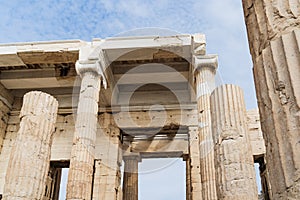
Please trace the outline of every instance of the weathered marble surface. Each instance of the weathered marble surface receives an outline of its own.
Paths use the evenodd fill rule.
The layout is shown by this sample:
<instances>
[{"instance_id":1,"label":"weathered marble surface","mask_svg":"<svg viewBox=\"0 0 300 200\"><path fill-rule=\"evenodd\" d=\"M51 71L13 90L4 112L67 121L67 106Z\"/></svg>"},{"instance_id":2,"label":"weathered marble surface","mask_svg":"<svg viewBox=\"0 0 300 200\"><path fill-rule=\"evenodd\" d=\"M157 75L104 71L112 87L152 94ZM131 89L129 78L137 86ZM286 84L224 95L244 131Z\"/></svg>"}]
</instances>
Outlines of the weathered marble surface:
<instances>
[{"instance_id":1,"label":"weathered marble surface","mask_svg":"<svg viewBox=\"0 0 300 200\"><path fill-rule=\"evenodd\" d=\"M42 199L45 191L46 180L49 169L51 148L56 119L57 115L58 103L55 98L45 93L34 91L28 93L24 96L23 105L20 114L20 120L21 118L20 127L14 145L12 148L6 174L3 199L7 200L22 199Z\"/></svg>"},{"instance_id":2,"label":"weathered marble surface","mask_svg":"<svg viewBox=\"0 0 300 200\"><path fill-rule=\"evenodd\" d=\"M258 197L257 192L254 164L247 122L247 118L244 100L244 96L242 91L239 87L232 85L222 85L214 90L210 98L211 102L212 130L214 138L215 167L216 173L216 183L218 199L235 200L245 199L250 200L257 200Z\"/></svg>"},{"instance_id":3,"label":"weathered marble surface","mask_svg":"<svg viewBox=\"0 0 300 200\"><path fill-rule=\"evenodd\" d=\"M270 180L272 195L274 199L300 199L300 144L299 140L300 136L300 53L300 0L243 0L244 11L247 28L251 54L254 65L254 76L261 121L266 147L266 159Z\"/></svg>"}]
</instances>

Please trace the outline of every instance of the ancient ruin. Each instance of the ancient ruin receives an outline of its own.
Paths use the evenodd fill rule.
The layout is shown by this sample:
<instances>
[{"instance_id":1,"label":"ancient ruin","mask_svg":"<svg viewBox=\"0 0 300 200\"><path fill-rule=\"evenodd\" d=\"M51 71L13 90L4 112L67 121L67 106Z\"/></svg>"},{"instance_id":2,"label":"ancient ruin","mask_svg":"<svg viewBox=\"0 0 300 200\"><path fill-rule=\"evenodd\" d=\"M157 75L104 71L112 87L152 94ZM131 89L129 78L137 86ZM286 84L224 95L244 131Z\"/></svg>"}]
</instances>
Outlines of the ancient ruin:
<instances>
[{"instance_id":1,"label":"ancient ruin","mask_svg":"<svg viewBox=\"0 0 300 200\"><path fill-rule=\"evenodd\" d=\"M300 1L284 0L243 0L244 9L250 47L254 65L254 73L259 109L246 111L242 89L235 85L219 84L215 78L218 67L218 55L206 54L206 40L203 34L163 36L117 37L102 39L95 39L88 43L80 40L0 44L0 126L0 199L31 199L58 200L62 169L69 168L66 195L68 200L80 199L107 200L138 200L138 163L150 158L181 158L186 164L186 200L245 199L258 199L254 164L259 162L263 199L300 199L300 193L300 58L300 26Z\"/></svg>"},{"instance_id":2,"label":"ancient ruin","mask_svg":"<svg viewBox=\"0 0 300 200\"><path fill-rule=\"evenodd\" d=\"M266 157L270 193L272 199L300 199L300 91L300 1L286 0L280 0L276 1L268 0L257 1L253 0L244 0L243 3L251 54L252 54L255 84L262 128L266 145Z\"/></svg>"},{"instance_id":3,"label":"ancient ruin","mask_svg":"<svg viewBox=\"0 0 300 200\"><path fill-rule=\"evenodd\" d=\"M62 167L69 167L67 190L67 199L138 199L138 163L144 159L178 157L186 161L187 199L217 199L223 197L228 199L244 197L257 199L257 193L254 170L254 158L264 157L265 151L257 111L246 112L241 89L236 89L237 93L230 92L234 101L224 105L218 92L224 86L216 87L215 78L218 62L217 55L205 55L205 37L201 34L164 37L111 38L104 40L95 40L91 42L73 41L4 45L0 47L8 53L1 55L1 75L3 126L7 128L2 134L0 191L4 199L22 198L49 199L57 199L60 171ZM220 149L226 142L220 143L224 137L232 138L227 154L220 153ZM221 162L224 157L228 159L233 155L232 162L239 163L246 167L231 166ZM225 176L228 170L237 183L228 183L232 180L219 178ZM227 113L230 119L223 118L215 113ZM32 174L32 164L39 171ZM29 187L32 178L38 182ZM123 160L124 172L119 171ZM230 122L241 121L236 124L225 124ZM243 194L244 184L248 186ZM32 123L26 123L27 117ZM121 174L124 178L121 186ZM38 160L33 161L35 154ZM42 120L48 123L47 127Z\"/></svg>"}]
</instances>

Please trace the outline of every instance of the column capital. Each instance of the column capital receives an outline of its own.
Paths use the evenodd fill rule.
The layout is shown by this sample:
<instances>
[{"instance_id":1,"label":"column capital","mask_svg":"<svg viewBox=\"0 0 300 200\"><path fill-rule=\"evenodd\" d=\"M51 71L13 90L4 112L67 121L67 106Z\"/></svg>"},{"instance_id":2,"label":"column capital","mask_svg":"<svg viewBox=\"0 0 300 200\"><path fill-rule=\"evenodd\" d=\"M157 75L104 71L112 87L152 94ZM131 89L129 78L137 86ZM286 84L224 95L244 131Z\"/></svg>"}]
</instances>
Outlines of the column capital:
<instances>
[{"instance_id":1,"label":"column capital","mask_svg":"<svg viewBox=\"0 0 300 200\"><path fill-rule=\"evenodd\" d=\"M79 58L76 63L75 67L77 74L81 76L81 77L87 72L93 72L100 76L102 78L104 87L106 88L107 86L105 71L106 69L109 65L107 61L108 60L105 55L104 51L102 50L100 46L95 46L88 45L81 47L79 53Z\"/></svg>"},{"instance_id":2,"label":"column capital","mask_svg":"<svg viewBox=\"0 0 300 200\"><path fill-rule=\"evenodd\" d=\"M93 72L99 74L97 75L101 75L103 72L103 71L98 60L78 60L75 66L77 74L81 76L86 72Z\"/></svg>"},{"instance_id":3,"label":"column capital","mask_svg":"<svg viewBox=\"0 0 300 200\"><path fill-rule=\"evenodd\" d=\"M107 88L107 84L105 76L103 66L102 68L101 64L99 60L78 60L75 66L77 74L81 77L87 72L93 72L97 74L97 75L101 77L103 82L104 88Z\"/></svg>"},{"instance_id":4,"label":"column capital","mask_svg":"<svg viewBox=\"0 0 300 200\"><path fill-rule=\"evenodd\" d=\"M212 70L215 73L218 66L218 55L214 55L214 54L212 55L194 55L193 58L193 62L194 72L199 71L200 71L204 68L208 68Z\"/></svg>"},{"instance_id":5,"label":"column capital","mask_svg":"<svg viewBox=\"0 0 300 200\"><path fill-rule=\"evenodd\" d=\"M141 157L139 153L133 153L131 154L123 155L123 158L124 162L128 160L135 160L139 162L143 161L142 160Z\"/></svg>"}]
</instances>

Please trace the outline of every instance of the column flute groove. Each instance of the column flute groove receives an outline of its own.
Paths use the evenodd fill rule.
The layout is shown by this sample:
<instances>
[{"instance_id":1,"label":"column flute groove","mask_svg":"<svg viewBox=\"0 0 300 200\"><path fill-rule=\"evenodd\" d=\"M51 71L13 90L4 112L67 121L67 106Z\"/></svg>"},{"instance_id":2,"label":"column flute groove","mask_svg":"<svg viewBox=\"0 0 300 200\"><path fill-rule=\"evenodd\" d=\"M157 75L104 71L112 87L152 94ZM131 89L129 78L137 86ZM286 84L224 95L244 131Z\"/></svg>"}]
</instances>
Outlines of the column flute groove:
<instances>
[{"instance_id":1,"label":"column flute groove","mask_svg":"<svg viewBox=\"0 0 300 200\"><path fill-rule=\"evenodd\" d=\"M271 195L274 199L289 198L296 199L300 198L300 156L298 152L300 152L299 137L300 139L300 73L300 30L299 26L300 22L300 1L290 0L275 0L277 1L265 0L258 1L250 0L243 0L244 11L250 49L254 66L254 77L263 134L266 143L266 158L271 188Z\"/></svg>"},{"instance_id":2,"label":"column flute groove","mask_svg":"<svg viewBox=\"0 0 300 200\"><path fill-rule=\"evenodd\" d=\"M3 198L4 200L37 199L42 199L45 192L46 181L49 169L50 161L51 148L56 119L57 115L58 103L55 98L43 92L33 91L24 95L22 108L20 114L20 128L17 134L16 142L12 148L6 175Z\"/></svg>"},{"instance_id":3,"label":"column flute groove","mask_svg":"<svg viewBox=\"0 0 300 200\"><path fill-rule=\"evenodd\" d=\"M215 180L214 156L213 147L213 141L211 129L210 97L211 93L215 87L215 76L217 65L217 56L213 55L208 55L204 56L194 56L194 62L196 83L197 93L198 119L199 125L198 129L199 133L200 161L200 167L202 186L202 198L206 200L213 200L217 199Z\"/></svg>"},{"instance_id":4,"label":"column flute groove","mask_svg":"<svg viewBox=\"0 0 300 200\"><path fill-rule=\"evenodd\" d=\"M232 85L223 85L215 89L210 98L211 105L212 127L214 143L216 178L217 191L218 199L236 200L243 199L255 200L258 198L257 193L254 165L250 140L248 133L248 127L246 119L246 112L243 93L239 87Z\"/></svg>"}]
</instances>

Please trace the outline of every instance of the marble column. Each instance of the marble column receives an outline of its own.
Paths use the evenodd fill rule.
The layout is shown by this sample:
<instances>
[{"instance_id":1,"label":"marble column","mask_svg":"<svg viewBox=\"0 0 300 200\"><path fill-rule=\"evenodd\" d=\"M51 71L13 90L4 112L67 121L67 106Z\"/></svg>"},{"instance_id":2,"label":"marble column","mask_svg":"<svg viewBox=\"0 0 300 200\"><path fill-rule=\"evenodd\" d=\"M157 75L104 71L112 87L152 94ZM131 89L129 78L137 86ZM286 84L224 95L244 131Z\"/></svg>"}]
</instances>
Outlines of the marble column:
<instances>
[{"instance_id":1,"label":"marble column","mask_svg":"<svg viewBox=\"0 0 300 200\"><path fill-rule=\"evenodd\" d=\"M216 179L217 193L218 199L231 200L238 200L242 199L253 200L257 200L258 196L252 151L249 135L247 122L247 118L243 92L239 87L232 85L222 85L214 90L211 96L211 105L212 129L214 142Z\"/></svg>"},{"instance_id":2,"label":"marble column","mask_svg":"<svg viewBox=\"0 0 300 200\"><path fill-rule=\"evenodd\" d=\"M124 161L124 168L123 187L123 200L138 200L138 163L140 160L139 156L134 156L129 156L123 157Z\"/></svg>"},{"instance_id":3,"label":"marble column","mask_svg":"<svg viewBox=\"0 0 300 200\"><path fill-rule=\"evenodd\" d=\"M272 195L274 199L300 199L300 144L299 140L300 136L300 45L300 0L243 0L244 11L250 49L254 66L254 77L263 134L266 145L266 162L270 180Z\"/></svg>"},{"instance_id":4,"label":"marble column","mask_svg":"<svg viewBox=\"0 0 300 200\"><path fill-rule=\"evenodd\" d=\"M86 61L77 61L76 66L76 71L81 77L81 85L75 126L75 130L71 155L70 166L67 187L67 199L76 199L87 200L92 199L92 188L95 153L96 131L97 133L98 107L99 95L101 83L100 71L101 67L97 60L88 60Z\"/></svg>"},{"instance_id":5,"label":"marble column","mask_svg":"<svg viewBox=\"0 0 300 200\"><path fill-rule=\"evenodd\" d=\"M196 90L198 111L199 131L200 162L200 167L202 186L202 198L205 200L213 200L217 199L216 191L215 178L214 160L213 141L211 129L210 99L211 93L215 87L215 76L218 63L217 62L217 55L207 55L205 56L194 56L194 63L196 83Z\"/></svg>"},{"instance_id":6,"label":"marble column","mask_svg":"<svg viewBox=\"0 0 300 200\"><path fill-rule=\"evenodd\" d=\"M20 114L20 126L14 146L12 148L6 174L3 198L5 200L21 200L42 199L44 194L50 162L51 147L57 114L58 107L58 103L55 98L43 92L33 91L24 95L22 108Z\"/></svg>"}]
</instances>

